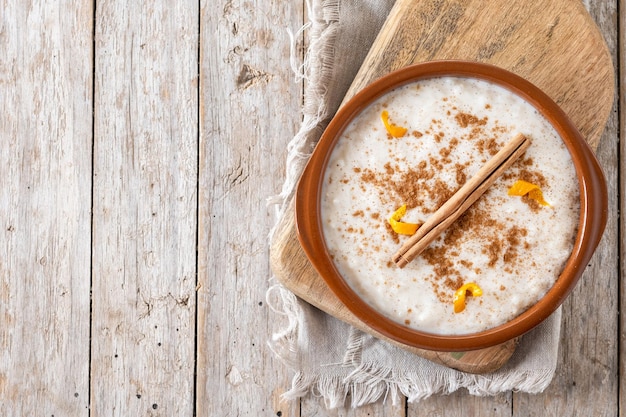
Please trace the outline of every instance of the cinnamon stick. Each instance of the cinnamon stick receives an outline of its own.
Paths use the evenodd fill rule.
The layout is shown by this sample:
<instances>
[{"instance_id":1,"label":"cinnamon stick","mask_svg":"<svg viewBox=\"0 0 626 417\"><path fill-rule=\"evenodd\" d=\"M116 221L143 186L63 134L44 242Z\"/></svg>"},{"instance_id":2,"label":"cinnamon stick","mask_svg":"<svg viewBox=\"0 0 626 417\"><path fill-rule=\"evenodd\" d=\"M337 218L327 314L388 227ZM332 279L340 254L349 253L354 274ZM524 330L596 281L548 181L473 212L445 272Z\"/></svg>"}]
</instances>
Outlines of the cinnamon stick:
<instances>
[{"instance_id":1,"label":"cinnamon stick","mask_svg":"<svg viewBox=\"0 0 626 417\"><path fill-rule=\"evenodd\" d=\"M405 266L421 253L424 249L457 219L492 185L494 181L516 161L526 150L530 144L530 139L521 134L517 134L468 181L423 224L417 229L416 233L409 238L393 256L392 261L401 268Z\"/></svg>"}]
</instances>

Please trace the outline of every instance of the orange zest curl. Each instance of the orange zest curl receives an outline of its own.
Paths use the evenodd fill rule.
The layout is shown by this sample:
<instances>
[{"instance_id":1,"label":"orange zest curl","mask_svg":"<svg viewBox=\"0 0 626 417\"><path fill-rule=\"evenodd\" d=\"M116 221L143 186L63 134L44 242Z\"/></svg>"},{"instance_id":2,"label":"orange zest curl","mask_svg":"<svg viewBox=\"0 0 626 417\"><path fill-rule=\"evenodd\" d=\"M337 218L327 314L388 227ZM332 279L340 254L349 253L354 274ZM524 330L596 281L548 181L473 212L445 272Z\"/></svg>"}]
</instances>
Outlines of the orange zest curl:
<instances>
[{"instance_id":1,"label":"orange zest curl","mask_svg":"<svg viewBox=\"0 0 626 417\"><path fill-rule=\"evenodd\" d=\"M518 180L510 187L508 191L508 195L513 196L521 196L528 195L528 197L543 206L551 206L548 202L544 200L542 191L538 186L529 182L522 180Z\"/></svg>"},{"instance_id":2,"label":"orange zest curl","mask_svg":"<svg viewBox=\"0 0 626 417\"><path fill-rule=\"evenodd\" d=\"M406 134L407 130L406 128L398 126L389 122L389 114L387 110L384 110L381 114L381 118L384 124L387 131L392 137L397 138L403 137Z\"/></svg>"},{"instance_id":3,"label":"orange zest curl","mask_svg":"<svg viewBox=\"0 0 626 417\"><path fill-rule=\"evenodd\" d=\"M468 293L472 296L477 297L483 294L482 289L475 283L471 282L463 285L457 290L455 291L453 300L454 310L455 314L464 311L466 304L466 297Z\"/></svg>"},{"instance_id":4,"label":"orange zest curl","mask_svg":"<svg viewBox=\"0 0 626 417\"><path fill-rule=\"evenodd\" d=\"M419 226L418 224L401 222L401 218L406 214L406 204L404 204L392 214L388 221L394 232L399 234L406 235L413 235L417 230Z\"/></svg>"}]
</instances>

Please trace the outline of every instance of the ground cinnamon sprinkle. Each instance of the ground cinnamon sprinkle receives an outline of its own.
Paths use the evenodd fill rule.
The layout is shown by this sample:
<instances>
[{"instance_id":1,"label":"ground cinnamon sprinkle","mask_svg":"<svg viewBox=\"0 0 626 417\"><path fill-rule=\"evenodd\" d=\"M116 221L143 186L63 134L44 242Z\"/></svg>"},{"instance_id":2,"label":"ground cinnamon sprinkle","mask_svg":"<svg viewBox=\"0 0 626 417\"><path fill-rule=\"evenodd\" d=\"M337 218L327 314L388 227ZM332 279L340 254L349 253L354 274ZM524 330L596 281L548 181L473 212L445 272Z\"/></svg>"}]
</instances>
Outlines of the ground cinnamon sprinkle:
<instances>
[{"instance_id":1,"label":"ground cinnamon sprinkle","mask_svg":"<svg viewBox=\"0 0 626 417\"><path fill-rule=\"evenodd\" d=\"M521 179L535 184L541 188L544 188L548 186L547 180L543 174L536 170L530 170L529 167L533 165L534 162L532 158L526 158L521 158L513 164L513 168L518 168L515 170L511 170L503 174L502 178L507 181Z\"/></svg>"},{"instance_id":2,"label":"ground cinnamon sprinkle","mask_svg":"<svg viewBox=\"0 0 626 417\"><path fill-rule=\"evenodd\" d=\"M543 175L538 171L531 171L527 169L521 169L519 173L518 178L528 182L530 182L542 188L546 188L548 185L547 181Z\"/></svg>"},{"instance_id":3,"label":"ground cinnamon sprinkle","mask_svg":"<svg viewBox=\"0 0 626 417\"><path fill-rule=\"evenodd\" d=\"M441 159L437 158L434 156L430 156L429 158L429 162L432 167L436 170L439 171L443 170L444 167L443 162Z\"/></svg>"},{"instance_id":4,"label":"ground cinnamon sprinkle","mask_svg":"<svg viewBox=\"0 0 626 417\"><path fill-rule=\"evenodd\" d=\"M459 271L455 268L454 264L447 255L448 248L445 246L432 246L423 251L422 256L432 266L435 274L434 278L431 282L436 293L441 302L449 302L454 291L463 284L463 280Z\"/></svg>"},{"instance_id":5,"label":"ground cinnamon sprinkle","mask_svg":"<svg viewBox=\"0 0 626 417\"><path fill-rule=\"evenodd\" d=\"M487 121L487 117L480 119L473 115L462 112L458 112L455 117L456 122L458 123L460 127L465 128L471 125L476 125L481 126L485 125Z\"/></svg>"},{"instance_id":6,"label":"ground cinnamon sprinkle","mask_svg":"<svg viewBox=\"0 0 626 417\"><path fill-rule=\"evenodd\" d=\"M528 157L524 156L523 157L519 159L517 163L521 166L531 166L534 162L532 157Z\"/></svg>"},{"instance_id":7,"label":"ground cinnamon sprinkle","mask_svg":"<svg viewBox=\"0 0 626 417\"><path fill-rule=\"evenodd\" d=\"M522 228L517 226L513 226L507 231L506 236L506 241L508 245L507 249L503 257L504 262L507 264L513 263L518 259L519 249L522 244L522 238L526 236L528 232L525 228Z\"/></svg>"},{"instance_id":8,"label":"ground cinnamon sprinkle","mask_svg":"<svg viewBox=\"0 0 626 417\"><path fill-rule=\"evenodd\" d=\"M502 248L502 242L498 239L494 239L490 244L483 248L483 253L488 254L489 259L488 267L494 267L499 259Z\"/></svg>"},{"instance_id":9,"label":"ground cinnamon sprinkle","mask_svg":"<svg viewBox=\"0 0 626 417\"><path fill-rule=\"evenodd\" d=\"M392 241L397 244L399 243L399 239L398 234L394 232L391 226L388 222L385 222L385 228L390 236L391 236Z\"/></svg>"},{"instance_id":10,"label":"ground cinnamon sprinkle","mask_svg":"<svg viewBox=\"0 0 626 417\"><path fill-rule=\"evenodd\" d=\"M535 200L531 198L527 195L521 197L522 202L523 202L528 205L531 211L535 212L539 212L543 207Z\"/></svg>"},{"instance_id":11,"label":"ground cinnamon sprinkle","mask_svg":"<svg viewBox=\"0 0 626 417\"><path fill-rule=\"evenodd\" d=\"M471 269L473 265L473 262L462 259L458 262L463 266L468 269Z\"/></svg>"},{"instance_id":12,"label":"ground cinnamon sprinkle","mask_svg":"<svg viewBox=\"0 0 626 417\"><path fill-rule=\"evenodd\" d=\"M416 168L400 173L399 177L393 175L397 172L387 163L384 172L374 172L368 169L364 170L360 177L361 181L372 185L376 188L382 190L391 190L398 198L399 202L406 204L409 209L424 205L426 197L428 199L429 189L427 181L433 178L435 174L435 170L429 167L424 160Z\"/></svg>"},{"instance_id":13,"label":"ground cinnamon sprinkle","mask_svg":"<svg viewBox=\"0 0 626 417\"><path fill-rule=\"evenodd\" d=\"M487 153L492 156L496 154L499 150L500 146L494 137L490 137L492 138L487 138L477 141L477 145L478 149L481 153Z\"/></svg>"},{"instance_id":14,"label":"ground cinnamon sprinkle","mask_svg":"<svg viewBox=\"0 0 626 417\"><path fill-rule=\"evenodd\" d=\"M429 200L435 203L431 207L426 210L432 212L436 211L440 207L448 200L452 197L459 187L455 188L451 188L448 184L441 180L437 178L433 187L429 188L428 192Z\"/></svg>"},{"instance_id":15,"label":"ground cinnamon sprinkle","mask_svg":"<svg viewBox=\"0 0 626 417\"><path fill-rule=\"evenodd\" d=\"M360 178L361 178L361 181L368 183L373 183L376 181L377 177L376 173L367 167L362 174Z\"/></svg>"},{"instance_id":16,"label":"ground cinnamon sprinkle","mask_svg":"<svg viewBox=\"0 0 626 417\"><path fill-rule=\"evenodd\" d=\"M445 287L451 291L452 292L454 291L463 285L463 278L459 275L458 274L454 280L450 277L446 278L444 282Z\"/></svg>"},{"instance_id":17,"label":"ground cinnamon sprinkle","mask_svg":"<svg viewBox=\"0 0 626 417\"><path fill-rule=\"evenodd\" d=\"M459 186L462 186L467 180L467 176L465 172L465 166L459 163L455 163L456 177L456 181Z\"/></svg>"}]
</instances>

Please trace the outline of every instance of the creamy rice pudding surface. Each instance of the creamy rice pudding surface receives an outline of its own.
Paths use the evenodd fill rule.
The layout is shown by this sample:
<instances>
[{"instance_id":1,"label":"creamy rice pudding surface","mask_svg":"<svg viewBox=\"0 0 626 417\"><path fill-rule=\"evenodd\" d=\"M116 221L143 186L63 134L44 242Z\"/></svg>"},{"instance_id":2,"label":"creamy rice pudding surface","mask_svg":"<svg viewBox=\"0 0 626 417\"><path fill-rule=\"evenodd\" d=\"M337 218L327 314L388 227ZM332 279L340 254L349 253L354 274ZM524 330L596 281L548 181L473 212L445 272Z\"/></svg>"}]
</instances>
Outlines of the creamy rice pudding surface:
<instances>
[{"instance_id":1,"label":"creamy rice pudding surface","mask_svg":"<svg viewBox=\"0 0 626 417\"><path fill-rule=\"evenodd\" d=\"M561 272L573 248L579 216L579 192L575 169L568 151L553 127L532 105L505 89L485 81L458 77L442 77L417 81L391 91L366 108L346 129L338 140L327 165L322 193L321 214L325 241L337 269L353 289L367 302L384 315L411 328L437 334L467 334L488 329L509 321L538 301L551 287ZM408 208L402 222L422 223L511 138L520 132L532 140L532 144L523 156L497 180L474 205L419 256L401 270L390 259L408 236L399 235L391 229L387 219L403 204ZM540 187L549 206L544 206L529 198L508 195L509 188L520 179ZM453 297L456 290L466 283L475 283L484 291L481 297L467 297L465 310L454 313ZM392 137L380 118L383 111L388 111L389 123L408 129L402 137Z\"/></svg>"}]
</instances>

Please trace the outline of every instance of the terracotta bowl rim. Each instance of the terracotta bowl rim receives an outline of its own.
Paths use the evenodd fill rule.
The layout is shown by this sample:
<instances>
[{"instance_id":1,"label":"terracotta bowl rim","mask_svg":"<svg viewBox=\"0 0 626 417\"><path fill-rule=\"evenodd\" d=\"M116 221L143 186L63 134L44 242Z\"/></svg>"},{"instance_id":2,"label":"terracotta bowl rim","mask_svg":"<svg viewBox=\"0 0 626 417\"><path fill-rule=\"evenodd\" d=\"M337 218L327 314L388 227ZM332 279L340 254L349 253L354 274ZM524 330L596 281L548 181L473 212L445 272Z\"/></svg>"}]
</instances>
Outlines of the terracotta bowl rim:
<instances>
[{"instance_id":1,"label":"terracotta bowl rim","mask_svg":"<svg viewBox=\"0 0 626 417\"><path fill-rule=\"evenodd\" d=\"M560 107L540 89L523 78L502 68L480 62L457 60L444 60L414 64L390 73L373 82L359 92L342 106L326 128L304 170L295 194L295 219L297 236L306 255L314 267L340 301L361 321L375 331L402 344L423 349L442 351L464 351L484 348L500 344L520 336L537 326L558 308L572 290L587 265L601 238L607 221L608 202L606 184L602 170L593 152L580 133ZM352 119L379 97L395 88L413 81L442 76L472 77L495 83L519 95L530 103L552 123L570 152L576 169L580 192L580 217L575 245L562 273L553 286L542 299L519 316L504 324L481 332L462 335L443 335L428 333L409 328L384 316L364 301L355 293L338 272L328 253L323 235L320 216L320 197L324 172L328 159L336 141Z\"/></svg>"}]
</instances>

